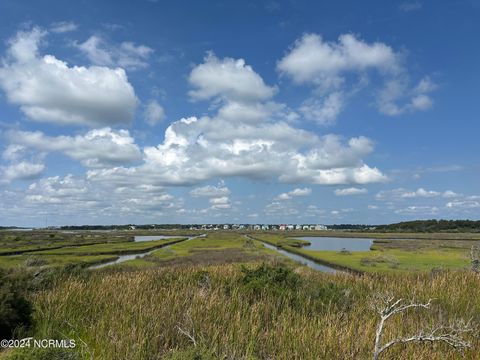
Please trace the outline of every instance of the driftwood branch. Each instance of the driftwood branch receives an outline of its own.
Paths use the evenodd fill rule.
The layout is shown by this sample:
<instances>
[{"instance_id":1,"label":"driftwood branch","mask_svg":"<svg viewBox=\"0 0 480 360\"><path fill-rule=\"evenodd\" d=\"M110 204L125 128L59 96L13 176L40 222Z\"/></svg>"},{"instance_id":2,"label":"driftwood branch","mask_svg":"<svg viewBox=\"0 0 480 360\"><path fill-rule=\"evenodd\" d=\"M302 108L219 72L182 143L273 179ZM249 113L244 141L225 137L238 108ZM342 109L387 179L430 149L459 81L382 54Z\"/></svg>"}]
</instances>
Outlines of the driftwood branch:
<instances>
[{"instance_id":1,"label":"driftwood branch","mask_svg":"<svg viewBox=\"0 0 480 360\"><path fill-rule=\"evenodd\" d=\"M372 305L377 312L380 318L377 327L373 355L373 360L378 360L381 354L388 349L396 344L419 343L427 343L442 342L452 347L456 350L461 352L472 345L462 337L466 334L474 330L470 322L459 321L453 324L446 326L436 326L427 331L421 331L420 333L410 336L396 338L382 345L382 340L385 323L390 317L414 308L430 309L432 300L431 298L427 303L416 303L412 301L409 303L405 304L403 299L396 299L392 296L381 295L377 295Z\"/></svg>"},{"instance_id":2,"label":"driftwood branch","mask_svg":"<svg viewBox=\"0 0 480 360\"><path fill-rule=\"evenodd\" d=\"M179 332L183 335L186 336L193 344L195 348L197 345L197 343L194 324L192 319L190 315L188 313L186 316L186 322L183 324L177 324L176 327Z\"/></svg>"}]
</instances>

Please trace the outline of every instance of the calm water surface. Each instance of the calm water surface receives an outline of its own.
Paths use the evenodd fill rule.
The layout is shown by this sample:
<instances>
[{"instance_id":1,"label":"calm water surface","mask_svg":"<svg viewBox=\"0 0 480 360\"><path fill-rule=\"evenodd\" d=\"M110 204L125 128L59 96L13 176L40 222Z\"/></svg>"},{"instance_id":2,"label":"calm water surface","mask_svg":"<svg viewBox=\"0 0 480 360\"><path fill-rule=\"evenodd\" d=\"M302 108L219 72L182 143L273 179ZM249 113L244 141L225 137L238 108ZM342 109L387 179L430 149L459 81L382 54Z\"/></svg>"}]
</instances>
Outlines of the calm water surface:
<instances>
[{"instance_id":1,"label":"calm water surface","mask_svg":"<svg viewBox=\"0 0 480 360\"><path fill-rule=\"evenodd\" d=\"M343 249L353 252L358 251L369 251L373 243L373 239L361 238L349 238L327 237L295 237L298 239L308 241L312 244L301 248L308 250L339 251Z\"/></svg>"},{"instance_id":2,"label":"calm water surface","mask_svg":"<svg viewBox=\"0 0 480 360\"><path fill-rule=\"evenodd\" d=\"M262 243L266 248L274 250L282 254L295 261L305 265L311 268L319 271L332 273L337 271L336 269L317 263L309 259L305 258L304 257L287 251L276 247L266 243Z\"/></svg>"},{"instance_id":3,"label":"calm water surface","mask_svg":"<svg viewBox=\"0 0 480 360\"><path fill-rule=\"evenodd\" d=\"M165 239L174 238L187 237L178 235L174 236L158 235L156 236L134 236L134 242L139 242L152 241Z\"/></svg>"}]
</instances>

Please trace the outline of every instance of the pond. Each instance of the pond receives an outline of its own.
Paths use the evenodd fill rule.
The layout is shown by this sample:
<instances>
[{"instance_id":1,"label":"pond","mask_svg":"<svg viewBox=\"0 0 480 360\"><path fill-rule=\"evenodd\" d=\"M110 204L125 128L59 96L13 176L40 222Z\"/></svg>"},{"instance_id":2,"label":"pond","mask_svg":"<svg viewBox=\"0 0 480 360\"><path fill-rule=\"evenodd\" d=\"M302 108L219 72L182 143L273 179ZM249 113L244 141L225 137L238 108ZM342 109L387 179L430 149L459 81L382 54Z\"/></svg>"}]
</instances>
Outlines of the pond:
<instances>
[{"instance_id":1,"label":"pond","mask_svg":"<svg viewBox=\"0 0 480 360\"><path fill-rule=\"evenodd\" d=\"M333 251L340 251L344 249L351 252L362 251L369 251L373 243L373 239L363 238L350 238L328 237L297 237L294 239L299 239L307 241L311 243L310 245L302 247L303 249L308 250Z\"/></svg>"}]
</instances>

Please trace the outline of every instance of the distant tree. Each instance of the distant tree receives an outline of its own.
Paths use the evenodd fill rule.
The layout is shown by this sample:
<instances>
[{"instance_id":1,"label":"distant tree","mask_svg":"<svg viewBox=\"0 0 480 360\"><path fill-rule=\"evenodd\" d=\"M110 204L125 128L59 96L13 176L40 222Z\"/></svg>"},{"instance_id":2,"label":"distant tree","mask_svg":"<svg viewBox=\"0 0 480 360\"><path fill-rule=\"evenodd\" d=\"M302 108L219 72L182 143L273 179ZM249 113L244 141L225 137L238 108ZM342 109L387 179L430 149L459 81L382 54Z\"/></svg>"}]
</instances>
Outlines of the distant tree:
<instances>
[{"instance_id":1,"label":"distant tree","mask_svg":"<svg viewBox=\"0 0 480 360\"><path fill-rule=\"evenodd\" d=\"M434 220L418 220L377 226L376 230L380 232L480 232L480 221L464 220Z\"/></svg>"}]
</instances>

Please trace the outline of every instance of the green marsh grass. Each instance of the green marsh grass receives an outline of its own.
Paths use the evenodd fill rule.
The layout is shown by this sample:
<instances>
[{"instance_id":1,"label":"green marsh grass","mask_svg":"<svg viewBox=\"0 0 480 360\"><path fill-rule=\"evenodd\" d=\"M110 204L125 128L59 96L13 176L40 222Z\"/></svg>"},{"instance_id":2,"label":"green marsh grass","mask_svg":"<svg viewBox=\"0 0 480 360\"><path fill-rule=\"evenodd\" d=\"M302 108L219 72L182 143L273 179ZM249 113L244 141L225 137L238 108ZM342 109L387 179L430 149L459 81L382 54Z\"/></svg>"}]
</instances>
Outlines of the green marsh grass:
<instances>
[{"instance_id":1,"label":"green marsh grass","mask_svg":"<svg viewBox=\"0 0 480 360\"><path fill-rule=\"evenodd\" d=\"M376 293L391 293L398 297L423 301L434 298L434 305L431 311L413 311L392 319L386 329L385 338L414 333L432 323L461 318L470 319L477 324L480 319L479 277L470 272L450 271L430 273L358 276L342 273L326 274L299 267L292 271L284 270L276 271L272 275L252 266L248 281L245 273L238 264L203 267L182 267L133 271L107 270L59 279L55 288L37 293L34 298L35 310L35 336L41 338L73 337L80 345L77 350L80 358L87 359L90 353L96 359L186 359L201 358L235 359L370 359L377 319L369 305L369 299ZM394 347L386 353L384 359L458 359L460 355L444 345L411 345ZM466 359L478 359L480 344L479 337L471 337L472 347L464 354ZM179 331L179 327L194 337L196 345Z\"/></svg>"}]
</instances>

